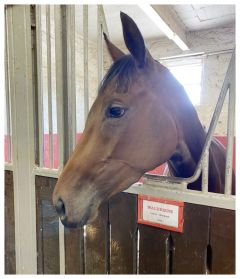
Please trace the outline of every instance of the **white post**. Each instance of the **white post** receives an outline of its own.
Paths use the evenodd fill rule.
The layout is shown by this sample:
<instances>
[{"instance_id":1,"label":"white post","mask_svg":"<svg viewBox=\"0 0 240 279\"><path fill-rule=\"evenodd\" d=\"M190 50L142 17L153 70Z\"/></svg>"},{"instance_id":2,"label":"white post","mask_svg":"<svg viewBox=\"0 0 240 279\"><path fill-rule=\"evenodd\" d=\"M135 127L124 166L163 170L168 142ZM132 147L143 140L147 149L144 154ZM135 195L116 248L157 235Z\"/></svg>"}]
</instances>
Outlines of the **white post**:
<instances>
[{"instance_id":1,"label":"white post","mask_svg":"<svg viewBox=\"0 0 240 279\"><path fill-rule=\"evenodd\" d=\"M87 117L89 110L89 89L88 85L89 81L88 76L88 5L83 5L83 34L84 52L84 117L85 123L87 118Z\"/></svg>"},{"instance_id":2,"label":"white post","mask_svg":"<svg viewBox=\"0 0 240 279\"><path fill-rule=\"evenodd\" d=\"M5 33L5 109L6 125L6 134L8 138L8 158L7 162L10 163L12 160L11 149L12 151L11 128L10 112L9 87L9 83L8 78L9 80L8 69L8 53L7 44L7 40L6 31Z\"/></svg>"},{"instance_id":3,"label":"white post","mask_svg":"<svg viewBox=\"0 0 240 279\"><path fill-rule=\"evenodd\" d=\"M46 25L47 53L47 73L48 93L48 116L49 136L49 164L50 168L53 168L53 136L52 109L52 83L51 64L52 64L51 57L51 31L50 12L50 5L46 5Z\"/></svg>"},{"instance_id":4,"label":"white post","mask_svg":"<svg viewBox=\"0 0 240 279\"><path fill-rule=\"evenodd\" d=\"M69 150L68 158L71 153L75 147L76 143L76 93L75 70L75 6L71 5L66 5L66 22L67 50L66 48L67 54L67 92L66 92L68 99L68 127L69 131L68 136L69 136L68 140Z\"/></svg>"},{"instance_id":5,"label":"white post","mask_svg":"<svg viewBox=\"0 0 240 279\"><path fill-rule=\"evenodd\" d=\"M226 159L225 180L225 194L227 195L231 195L232 189L232 175L233 155L234 138L235 112L235 55L234 55L232 63L233 63L232 70L230 73L229 95L228 114L228 123L227 128L228 126L227 137L227 146Z\"/></svg>"},{"instance_id":6,"label":"white post","mask_svg":"<svg viewBox=\"0 0 240 279\"><path fill-rule=\"evenodd\" d=\"M103 29L101 17L101 10L100 5L98 5L97 14L97 46L98 64L98 83L99 85L102 80L103 74Z\"/></svg>"},{"instance_id":7,"label":"white post","mask_svg":"<svg viewBox=\"0 0 240 279\"><path fill-rule=\"evenodd\" d=\"M38 128L39 148L39 166L43 168L44 162L44 134L43 113L43 83L42 78L43 80L42 73L42 33L41 12L41 5L36 5L36 36L37 56L37 70L38 90L38 124L39 130Z\"/></svg>"},{"instance_id":8,"label":"white post","mask_svg":"<svg viewBox=\"0 0 240 279\"><path fill-rule=\"evenodd\" d=\"M57 123L58 145L58 167L59 171L62 170L64 163L64 123L63 100L63 93L64 95L63 88L63 61L62 38L62 14L61 7L57 4L54 8L54 12L55 34L55 49L56 71L56 88L57 110ZM59 243L60 265L60 274L65 274L65 253L64 232L64 228L62 224L59 219Z\"/></svg>"},{"instance_id":9,"label":"white post","mask_svg":"<svg viewBox=\"0 0 240 279\"><path fill-rule=\"evenodd\" d=\"M13 166L14 192L15 226L16 274L37 274L37 258L36 235L36 215L34 167L35 162L34 153L34 125L33 121L34 117L33 108L33 87L32 64L31 24L30 9L30 5L13 5L7 7L6 15L7 19L7 40L9 52L9 86L11 107L12 129L12 138L13 148L12 152Z\"/></svg>"},{"instance_id":10,"label":"white post","mask_svg":"<svg viewBox=\"0 0 240 279\"><path fill-rule=\"evenodd\" d=\"M204 154L204 156L202 162L202 191L203 193L207 193L208 191L208 175L209 171L208 173L209 167L209 150L206 150Z\"/></svg>"}]
</instances>

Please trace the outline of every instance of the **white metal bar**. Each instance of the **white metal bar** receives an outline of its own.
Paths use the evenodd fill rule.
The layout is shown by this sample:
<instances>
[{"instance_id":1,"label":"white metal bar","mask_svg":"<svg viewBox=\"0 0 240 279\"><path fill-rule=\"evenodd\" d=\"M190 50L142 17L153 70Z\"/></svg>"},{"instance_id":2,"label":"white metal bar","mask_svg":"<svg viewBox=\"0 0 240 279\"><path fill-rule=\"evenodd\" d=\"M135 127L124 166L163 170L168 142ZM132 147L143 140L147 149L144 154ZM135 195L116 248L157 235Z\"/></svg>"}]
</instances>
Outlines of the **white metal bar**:
<instances>
[{"instance_id":1,"label":"white metal bar","mask_svg":"<svg viewBox=\"0 0 240 279\"><path fill-rule=\"evenodd\" d=\"M227 196L223 194L214 193L210 192L203 192L191 190L187 189L187 184L181 184L177 183L173 186L171 183L167 183L159 185L158 181L146 180L143 184L139 183L134 183L131 187L124 191L125 192L136 194L141 194L159 197L187 202L199 204L216 207L230 209L235 210L235 196ZM60 171L44 168L35 168L34 173L37 175L58 178L60 174Z\"/></svg>"},{"instance_id":2,"label":"white metal bar","mask_svg":"<svg viewBox=\"0 0 240 279\"><path fill-rule=\"evenodd\" d=\"M98 5L99 14L101 23L102 23L102 26L103 30L108 37L109 37L109 34L107 26L104 12L103 5Z\"/></svg>"},{"instance_id":3,"label":"white metal bar","mask_svg":"<svg viewBox=\"0 0 240 279\"><path fill-rule=\"evenodd\" d=\"M207 194L200 191L188 190L178 189L164 188L156 187L155 185L151 186L150 184L146 185L144 184L136 183L126 190L124 192L135 194L147 195L157 197L179 201L209 206L223 208L233 210L235 210L235 196L227 196L223 194L213 193L210 192Z\"/></svg>"},{"instance_id":4,"label":"white metal bar","mask_svg":"<svg viewBox=\"0 0 240 279\"><path fill-rule=\"evenodd\" d=\"M10 110L10 102L9 97L10 99L9 92L9 83L8 64L8 57L7 38L7 31L5 31L5 112L6 122L7 128L6 126L7 131L8 149L8 162L10 162L12 161L11 148L12 150L11 144L12 146L11 139L11 129Z\"/></svg>"},{"instance_id":5,"label":"white metal bar","mask_svg":"<svg viewBox=\"0 0 240 279\"><path fill-rule=\"evenodd\" d=\"M233 73L231 77L230 85L229 90L229 94L228 115L228 123L227 128L228 126L227 139L227 146L226 159L225 180L225 194L227 195L231 195L232 189L232 175L233 159L233 155L234 135L234 128L235 120L234 122L235 110L235 74Z\"/></svg>"},{"instance_id":6,"label":"white metal bar","mask_svg":"<svg viewBox=\"0 0 240 279\"><path fill-rule=\"evenodd\" d=\"M15 226L15 241L16 263L16 274L37 274L37 257L36 234L36 212L35 189L35 183L33 171L35 161L34 154L34 125L33 121L34 117L33 110L32 65L31 23L30 9L30 5L13 5L7 7L6 12L8 36L7 40L9 52L9 75L11 100L12 138L13 148L12 152L13 162L14 198Z\"/></svg>"},{"instance_id":7,"label":"white metal bar","mask_svg":"<svg viewBox=\"0 0 240 279\"><path fill-rule=\"evenodd\" d=\"M63 91L63 55L62 42L63 44L62 37L63 28L62 21L62 8L58 5L54 5L54 13L55 35L55 50L56 72L56 91L57 113L57 123L58 145L58 168L60 172L63 168L64 162L64 123L63 96L64 92ZM64 231L59 221L59 238L60 268L60 274L65 274L65 252Z\"/></svg>"},{"instance_id":8,"label":"white metal bar","mask_svg":"<svg viewBox=\"0 0 240 279\"><path fill-rule=\"evenodd\" d=\"M55 5L57 6L54 6L54 12L55 34L55 49L56 71L56 92L57 114L57 124L58 146L58 165L59 169L63 168L64 155L63 151L64 139L64 130L63 107L63 73L62 68L63 70L62 51L62 30L61 9L59 5Z\"/></svg>"},{"instance_id":9,"label":"white metal bar","mask_svg":"<svg viewBox=\"0 0 240 279\"><path fill-rule=\"evenodd\" d=\"M64 227L59 218L59 249L60 265L60 274L65 274L65 246L64 231Z\"/></svg>"},{"instance_id":10,"label":"white metal bar","mask_svg":"<svg viewBox=\"0 0 240 279\"><path fill-rule=\"evenodd\" d=\"M36 5L36 29L37 59L37 72L38 92L38 123L39 153L39 166L43 168L44 156L44 134L43 113L43 85L42 64L42 33L41 12L41 5Z\"/></svg>"},{"instance_id":11,"label":"white metal bar","mask_svg":"<svg viewBox=\"0 0 240 279\"><path fill-rule=\"evenodd\" d=\"M45 168L41 168L36 166L34 169L34 174L40 176L55 178L58 178L61 172L60 171L60 170Z\"/></svg>"},{"instance_id":12,"label":"white metal bar","mask_svg":"<svg viewBox=\"0 0 240 279\"><path fill-rule=\"evenodd\" d=\"M98 66L98 84L100 84L102 80L103 76L103 30L101 16L101 10L100 5L98 5L97 14L97 48Z\"/></svg>"},{"instance_id":13,"label":"white metal bar","mask_svg":"<svg viewBox=\"0 0 240 279\"><path fill-rule=\"evenodd\" d=\"M46 31L47 51L47 73L48 93L48 117L49 137L49 165L51 169L53 166L53 139L52 110L52 81L51 68L52 70L51 63L51 31L50 12L50 5L46 5Z\"/></svg>"},{"instance_id":14,"label":"white metal bar","mask_svg":"<svg viewBox=\"0 0 240 279\"><path fill-rule=\"evenodd\" d=\"M67 44L67 69L68 79L67 83L68 87L68 122L69 136L70 138L68 139L69 145L69 152L72 152L75 147L76 143L76 93L75 70L75 6L71 5L67 6L67 39L68 37Z\"/></svg>"},{"instance_id":15,"label":"white metal bar","mask_svg":"<svg viewBox=\"0 0 240 279\"><path fill-rule=\"evenodd\" d=\"M204 155L202 163L202 191L203 193L207 193L208 191L208 178L209 162L209 152L207 149L204 154Z\"/></svg>"},{"instance_id":16,"label":"white metal bar","mask_svg":"<svg viewBox=\"0 0 240 279\"><path fill-rule=\"evenodd\" d=\"M89 84L88 75L88 33L88 5L83 5L83 33L84 55L84 111L85 123L86 121L89 110L89 91L88 82Z\"/></svg>"}]
</instances>

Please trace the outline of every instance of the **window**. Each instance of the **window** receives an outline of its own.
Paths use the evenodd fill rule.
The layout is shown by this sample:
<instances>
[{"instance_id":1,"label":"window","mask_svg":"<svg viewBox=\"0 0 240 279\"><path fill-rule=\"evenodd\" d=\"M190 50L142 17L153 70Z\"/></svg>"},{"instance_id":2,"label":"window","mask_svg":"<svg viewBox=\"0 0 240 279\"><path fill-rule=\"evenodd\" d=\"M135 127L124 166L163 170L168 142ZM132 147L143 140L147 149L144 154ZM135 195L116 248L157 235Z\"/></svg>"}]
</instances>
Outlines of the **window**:
<instances>
[{"instance_id":1,"label":"window","mask_svg":"<svg viewBox=\"0 0 240 279\"><path fill-rule=\"evenodd\" d=\"M179 59L180 58L176 59L167 60L159 61L168 68L179 82L183 85L191 101L194 106L200 105L201 96L202 80L202 59L200 58L183 58Z\"/></svg>"}]
</instances>

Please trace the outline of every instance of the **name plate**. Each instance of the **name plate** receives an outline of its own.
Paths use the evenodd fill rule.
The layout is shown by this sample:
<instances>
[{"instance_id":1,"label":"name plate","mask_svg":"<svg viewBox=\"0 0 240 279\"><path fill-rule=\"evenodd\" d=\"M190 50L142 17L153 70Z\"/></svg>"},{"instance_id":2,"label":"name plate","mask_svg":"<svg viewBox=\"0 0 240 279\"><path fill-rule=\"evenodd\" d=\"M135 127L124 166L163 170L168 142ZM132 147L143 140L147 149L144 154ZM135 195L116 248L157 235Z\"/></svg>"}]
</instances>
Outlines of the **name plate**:
<instances>
[{"instance_id":1,"label":"name plate","mask_svg":"<svg viewBox=\"0 0 240 279\"><path fill-rule=\"evenodd\" d=\"M142 195L138 195L138 223L140 223L173 231L182 232L183 230L183 214L184 202L175 201L171 200L167 200L153 197Z\"/></svg>"}]
</instances>

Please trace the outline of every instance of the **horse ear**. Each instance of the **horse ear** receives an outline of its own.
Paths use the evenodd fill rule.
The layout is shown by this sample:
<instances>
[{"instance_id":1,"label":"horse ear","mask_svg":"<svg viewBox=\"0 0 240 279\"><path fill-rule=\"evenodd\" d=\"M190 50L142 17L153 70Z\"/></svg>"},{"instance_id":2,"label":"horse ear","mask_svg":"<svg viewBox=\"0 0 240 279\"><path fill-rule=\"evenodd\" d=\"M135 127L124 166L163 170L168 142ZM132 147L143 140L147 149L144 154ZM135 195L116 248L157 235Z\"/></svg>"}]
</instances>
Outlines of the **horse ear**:
<instances>
[{"instance_id":1,"label":"horse ear","mask_svg":"<svg viewBox=\"0 0 240 279\"><path fill-rule=\"evenodd\" d=\"M122 51L109 41L109 40L106 34L103 31L103 34L105 41L107 45L107 47L111 57L112 57L113 61L115 61L119 58L125 55Z\"/></svg>"},{"instance_id":2,"label":"horse ear","mask_svg":"<svg viewBox=\"0 0 240 279\"><path fill-rule=\"evenodd\" d=\"M122 23L124 40L126 45L132 56L133 56L139 67L143 67L144 66L146 53L145 44L142 36L135 22L126 14L122 12L120 12L121 21Z\"/></svg>"}]
</instances>

